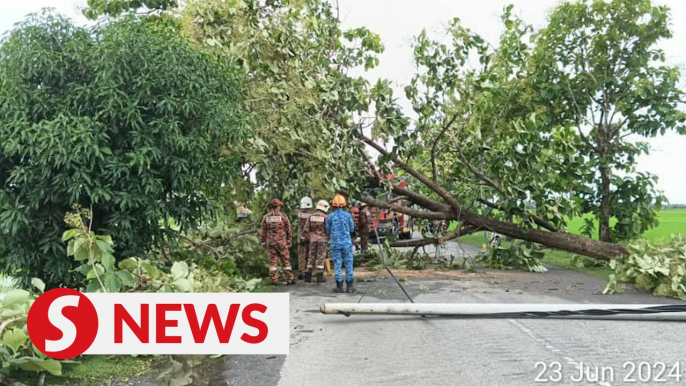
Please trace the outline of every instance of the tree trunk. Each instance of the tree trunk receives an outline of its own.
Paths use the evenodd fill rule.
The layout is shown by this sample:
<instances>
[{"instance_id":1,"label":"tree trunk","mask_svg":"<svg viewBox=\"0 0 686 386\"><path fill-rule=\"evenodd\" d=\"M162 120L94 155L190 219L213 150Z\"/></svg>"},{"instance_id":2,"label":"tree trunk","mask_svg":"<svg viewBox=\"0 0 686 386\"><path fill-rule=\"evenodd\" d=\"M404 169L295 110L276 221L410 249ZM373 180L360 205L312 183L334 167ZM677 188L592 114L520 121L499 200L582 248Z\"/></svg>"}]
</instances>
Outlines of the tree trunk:
<instances>
[{"instance_id":1,"label":"tree trunk","mask_svg":"<svg viewBox=\"0 0 686 386\"><path fill-rule=\"evenodd\" d=\"M497 220L470 212L463 212L462 217L471 224L495 232L517 239L533 242L550 247L602 260L609 260L618 256L628 254L625 245L616 244L595 240L565 232L551 232L534 229L523 229L514 224Z\"/></svg>"},{"instance_id":2,"label":"tree trunk","mask_svg":"<svg viewBox=\"0 0 686 386\"><path fill-rule=\"evenodd\" d=\"M600 189L601 199L599 219L599 240L606 242L611 242L610 227L610 220L612 209L611 202L610 179L609 177L610 171L608 167L600 167L601 185Z\"/></svg>"},{"instance_id":3,"label":"tree trunk","mask_svg":"<svg viewBox=\"0 0 686 386\"><path fill-rule=\"evenodd\" d=\"M608 260L627 253L626 246L592 239L565 232L552 232L536 229L524 229L513 223L501 221L463 209L459 212L446 209L440 212L415 210L402 205L392 204L363 195L359 200L374 206L391 210L418 218L433 219L440 217L447 220L461 221L471 226L470 233L480 230L489 230L513 238L533 242L550 247L602 260ZM431 204L431 200L420 195L406 191L409 199L418 205L439 209L439 203ZM396 242L394 246L412 247L428 240L412 240L408 242Z\"/></svg>"}]
</instances>

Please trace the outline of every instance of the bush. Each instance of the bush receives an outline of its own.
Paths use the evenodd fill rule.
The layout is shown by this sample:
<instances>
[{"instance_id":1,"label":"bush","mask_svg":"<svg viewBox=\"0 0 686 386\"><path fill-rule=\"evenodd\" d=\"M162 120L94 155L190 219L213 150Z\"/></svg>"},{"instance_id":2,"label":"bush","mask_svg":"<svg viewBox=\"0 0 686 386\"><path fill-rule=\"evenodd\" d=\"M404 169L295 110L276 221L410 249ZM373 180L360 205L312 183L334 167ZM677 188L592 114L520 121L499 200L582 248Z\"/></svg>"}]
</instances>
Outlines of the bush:
<instances>
[{"instance_id":1,"label":"bush","mask_svg":"<svg viewBox=\"0 0 686 386\"><path fill-rule=\"evenodd\" d=\"M617 291L619 283L633 283L638 287L651 292L655 295L679 298L686 301L686 241L681 235L674 235L668 244L658 246L652 245L646 240L641 240L632 244L628 245L629 254L615 259L610 262L610 267L614 270L614 274L610 275L608 283L603 293L613 293Z\"/></svg>"},{"instance_id":2,"label":"bush","mask_svg":"<svg viewBox=\"0 0 686 386\"><path fill-rule=\"evenodd\" d=\"M78 362L71 360L60 361L49 358L36 349L31 342L27 334L26 319L31 305L37 296L23 289L14 288L5 293L0 304L0 384L12 384L11 376L18 370L36 373L47 373L61 376L63 365L77 364ZM40 279L33 279L31 282L34 288L42 292L46 286Z\"/></svg>"},{"instance_id":3,"label":"bush","mask_svg":"<svg viewBox=\"0 0 686 386\"><path fill-rule=\"evenodd\" d=\"M519 241L515 240L507 246L499 246L495 248L491 248L489 254L481 254L477 256L475 260L481 262L486 268L499 269L522 269L534 272L545 272L548 270L542 265L541 260L545 255L540 246L529 242Z\"/></svg>"},{"instance_id":4,"label":"bush","mask_svg":"<svg viewBox=\"0 0 686 386\"><path fill-rule=\"evenodd\" d=\"M42 277L50 287L73 283L70 271L73 267L65 252L60 236L67 229L61 218L74 202L94 209L95 216L91 225L94 232L117 239L117 257L122 258L143 254L165 237L158 224L159 219L173 217L186 228L208 213L208 199L220 195L221 183L230 180L240 169L232 144L243 135L243 116L238 99L239 79L231 65L195 47L173 27L132 19L97 24L87 28L74 26L65 18L47 13L39 16L33 15L14 29L0 44L0 179L0 243L1 269L19 278Z\"/></svg>"}]
</instances>

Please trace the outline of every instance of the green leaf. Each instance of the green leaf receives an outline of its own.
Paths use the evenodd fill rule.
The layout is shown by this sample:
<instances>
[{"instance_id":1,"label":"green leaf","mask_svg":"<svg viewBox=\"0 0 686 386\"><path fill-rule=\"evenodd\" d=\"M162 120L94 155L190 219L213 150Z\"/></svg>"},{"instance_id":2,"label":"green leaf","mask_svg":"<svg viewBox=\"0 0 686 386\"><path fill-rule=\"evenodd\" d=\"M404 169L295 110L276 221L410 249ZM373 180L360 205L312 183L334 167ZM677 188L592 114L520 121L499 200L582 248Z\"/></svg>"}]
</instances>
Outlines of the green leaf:
<instances>
[{"instance_id":1,"label":"green leaf","mask_svg":"<svg viewBox=\"0 0 686 386\"><path fill-rule=\"evenodd\" d=\"M171 273L174 280L175 281L178 279L187 277L189 273L189 268L186 262L174 262L171 269Z\"/></svg>"},{"instance_id":2,"label":"green leaf","mask_svg":"<svg viewBox=\"0 0 686 386\"><path fill-rule=\"evenodd\" d=\"M127 258L127 259L120 261L118 265L120 269L122 269L131 272L135 272L135 271L138 267L138 261L134 258Z\"/></svg>"},{"instance_id":3,"label":"green leaf","mask_svg":"<svg viewBox=\"0 0 686 386\"><path fill-rule=\"evenodd\" d=\"M6 307L24 303L28 301L30 294L29 292L22 289L12 289L6 293L2 303Z\"/></svg>"},{"instance_id":4,"label":"green leaf","mask_svg":"<svg viewBox=\"0 0 686 386\"><path fill-rule=\"evenodd\" d=\"M102 288L97 280L90 280L86 288L86 292L91 293L102 292Z\"/></svg>"},{"instance_id":5,"label":"green leaf","mask_svg":"<svg viewBox=\"0 0 686 386\"><path fill-rule=\"evenodd\" d=\"M89 240L85 237L81 237L76 239L75 239L73 247L73 255L75 260L80 262L89 260L90 255L89 246Z\"/></svg>"},{"instance_id":6,"label":"green leaf","mask_svg":"<svg viewBox=\"0 0 686 386\"><path fill-rule=\"evenodd\" d=\"M131 288L135 286L137 281L135 276L131 273L127 271L116 271L116 273L117 277L121 280L122 284L127 287L131 287Z\"/></svg>"},{"instance_id":7,"label":"green leaf","mask_svg":"<svg viewBox=\"0 0 686 386\"><path fill-rule=\"evenodd\" d=\"M105 273L105 271L101 264L95 264L95 266L90 269L87 274L86 278L89 279L94 279L98 277L98 276L102 278L102 277ZM96 274L97 271L97 276Z\"/></svg>"},{"instance_id":8,"label":"green leaf","mask_svg":"<svg viewBox=\"0 0 686 386\"><path fill-rule=\"evenodd\" d=\"M146 261L141 264L141 266L145 272L149 275L151 279L155 279L158 277L159 273L156 267L153 266L150 262Z\"/></svg>"},{"instance_id":9,"label":"green leaf","mask_svg":"<svg viewBox=\"0 0 686 386\"><path fill-rule=\"evenodd\" d=\"M173 281L174 286L178 293L179 292L192 292L193 287L191 282L188 279L182 278Z\"/></svg>"},{"instance_id":10,"label":"green leaf","mask_svg":"<svg viewBox=\"0 0 686 386\"><path fill-rule=\"evenodd\" d=\"M62 241L66 241L72 239L77 233L82 232L78 229L71 229L66 231L65 231L62 236Z\"/></svg>"},{"instance_id":11,"label":"green leaf","mask_svg":"<svg viewBox=\"0 0 686 386\"><path fill-rule=\"evenodd\" d=\"M101 241L111 247L112 246L114 245L112 238L110 235L97 235L95 238L100 241Z\"/></svg>"},{"instance_id":12,"label":"green leaf","mask_svg":"<svg viewBox=\"0 0 686 386\"><path fill-rule=\"evenodd\" d=\"M105 275L104 280L104 285L107 291L111 293L115 293L120 291L121 287L121 282L117 275L113 272L109 272Z\"/></svg>"},{"instance_id":13,"label":"green leaf","mask_svg":"<svg viewBox=\"0 0 686 386\"><path fill-rule=\"evenodd\" d=\"M101 261L103 266L104 267L106 271L114 271L115 259L111 254L104 254Z\"/></svg>"},{"instance_id":14,"label":"green leaf","mask_svg":"<svg viewBox=\"0 0 686 386\"><path fill-rule=\"evenodd\" d=\"M37 289L42 293L44 292L45 288L45 284L41 279L37 278L32 278L31 281L31 285Z\"/></svg>"},{"instance_id":15,"label":"green leaf","mask_svg":"<svg viewBox=\"0 0 686 386\"><path fill-rule=\"evenodd\" d=\"M20 329L16 328L12 328L12 329L5 331L2 337L2 344L7 347L11 348L13 353L17 353L20 347L24 346L24 345L28 340L28 336Z\"/></svg>"},{"instance_id":16,"label":"green leaf","mask_svg":"<svg viewBox=\"0 0 686 386\"><path fill-rule=\"evenodd\" d=\"M55 376L62 376L62 367L60 362L56 360L50 359L46 359L34 357L22 357L10 361L10 365L15 366L23 370L28 371L41 372L46 371Z\"/></svg>"}]
</instances>

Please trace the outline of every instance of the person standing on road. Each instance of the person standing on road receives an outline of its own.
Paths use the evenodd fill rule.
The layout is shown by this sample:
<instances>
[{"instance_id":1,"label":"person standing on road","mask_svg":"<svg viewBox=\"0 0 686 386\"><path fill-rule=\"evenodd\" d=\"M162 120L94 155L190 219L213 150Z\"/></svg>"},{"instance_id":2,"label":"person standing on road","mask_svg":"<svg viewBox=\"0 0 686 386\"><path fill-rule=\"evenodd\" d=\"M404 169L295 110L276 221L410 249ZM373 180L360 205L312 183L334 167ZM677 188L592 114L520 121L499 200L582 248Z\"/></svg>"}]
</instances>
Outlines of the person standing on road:
<instances>
[{"instance_id":1,"label":"person standing on road","mask_svg":"<svg viewBox=\"0 0 686 386\"><path fill-rule=\"evenodd\" d=\"M301 199L298 212L297 210L298 224L298 266L299 274L298 279L303 281L305 272L307 271L306 267L308 256L309 241L305 234L304 228L307 221L311 214L312 203L312 199L306 196Z\"/></svg>"},{"instance_id":2,"label":"person standing on road","mask_svg":"<svg viewBox=\"0 0 686 386\"><path fill-rule=\"evenodd\" d=\"M289 250L292 243L292 233L290 221L286 215L281 212L281 208L284 204L277 198L271 200L270 205L271 211L263 217L261 227L261 245L266 249L270 262L269 270L272 284L277 286L279 282L278 262L281 261L288 286L296 283L295 282L290 261Z\"/></svg>"},{"instance_id":3,"label":"person standing on road","mask_svg":"<svg viewBox=\"0 0 686 386\"><path fill-rule=\"evenodd\" d=\"M368 242L370 229L369 228L369 219L371 216L367 203L361 203L359 213L358 227L358 231L360 238L360 248L362 252L368 251Z\"/></svg>"},{"instance_id":4,"label":"person standing on road","mask_svg":"<svg viewBox=\"0 0 686 386\"><path fill-rule=\"evenodd\" d=\"M341 270L342 264L345 263L346 275L346 292L354 293L355 289L353 285L354 280L353 271L353 245L351 235L355 230L354 221L352 215L344 210L347 205L346 199L342 195L338 194L333 199L332 204L336 209L333 213L328 216L326 222L326 231L330 237L331 250L333 258L336 286L334 292L343 293L343 280Z\"/></svg>"},{"instance_id":5,"label":"person standing on road","mask_svg":"<svg viewBox=\"0 0 686 386\"><path fill-rule=\"evenodd\" d=\"M309 241L309 254L307 264L307 271L305 274L305 282L311 282L313 270L316 274L316 283L324 283L325 281L323 274L324 268L324 261L327 255L328 247L328 236L326 230L327 213L329 209L328 201L320 200L317 204L316 211L308 219L304 228L305 234Z\"/></svg>"}]
</instances>

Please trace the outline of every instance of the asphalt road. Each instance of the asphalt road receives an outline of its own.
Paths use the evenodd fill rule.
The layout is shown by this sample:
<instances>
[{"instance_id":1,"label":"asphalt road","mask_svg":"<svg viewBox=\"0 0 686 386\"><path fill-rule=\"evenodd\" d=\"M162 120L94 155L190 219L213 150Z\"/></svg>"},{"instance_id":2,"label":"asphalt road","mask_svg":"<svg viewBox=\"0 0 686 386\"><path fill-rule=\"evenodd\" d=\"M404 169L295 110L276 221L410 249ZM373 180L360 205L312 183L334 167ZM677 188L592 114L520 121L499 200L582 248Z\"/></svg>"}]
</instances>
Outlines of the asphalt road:
<instances>
[{"instance_id":1,"label":"asphalt road","mask_svg":"<svg viewBox=\"0 0 686 386\"><path fill-rule=\"evenodd\" d=\"M671 322L567 320L444 320L394 316L352 316L324 315L316 312L322 303L333 302L405 302L404 295L384 273L359 274L372 281L357 284L365 294L333 294L331 278L325 285L312 284L282 287L291 293L291 339L290 354L286 356L237 356L226 358L224 371L208 384L301 386L306 385L528 385L538 384L571 385L686 385L686 324ZM461 272L420 272L396 272L397 277L409 277L405 285L416 302L559 303L660 303L673 302L636 291L610 296L601 295L603 280L565 270L553 269L543 274L510 271L473 274ZM586 370L584 376L579 373L579 366Z\"/></svg>"}]
</instances>

